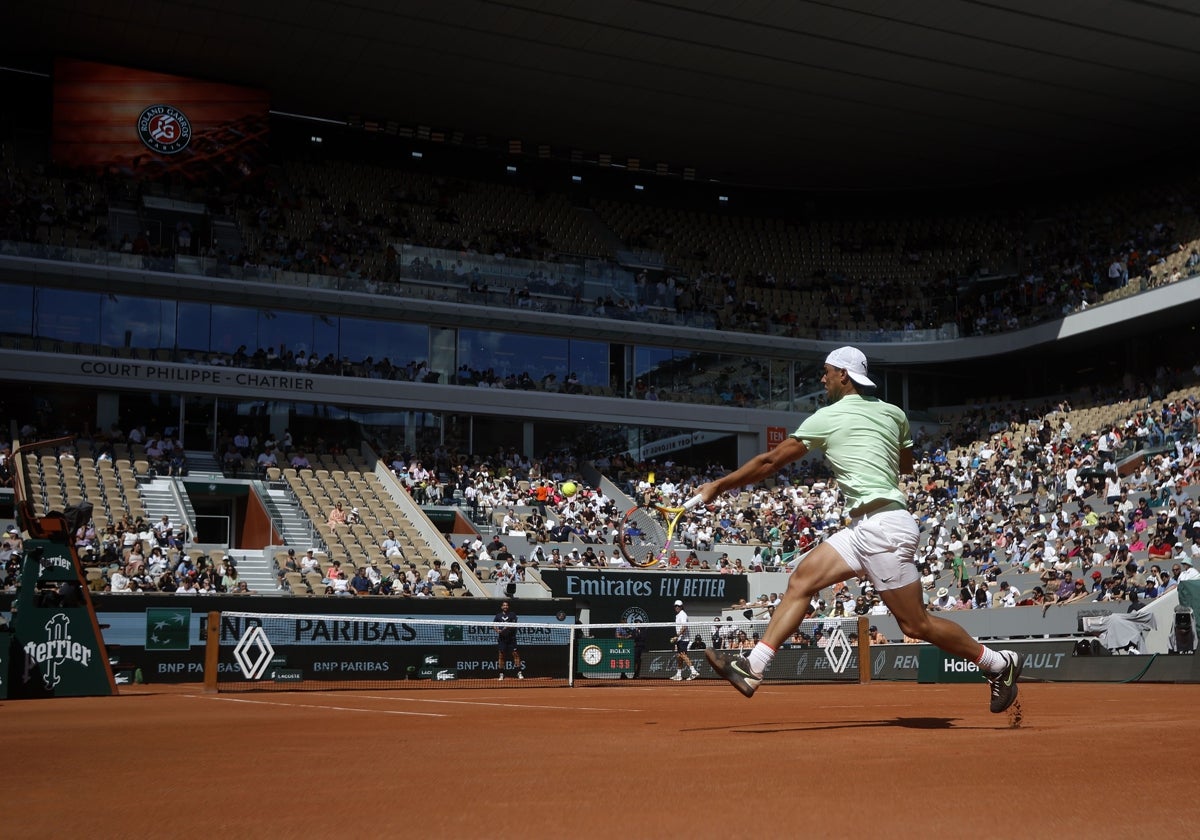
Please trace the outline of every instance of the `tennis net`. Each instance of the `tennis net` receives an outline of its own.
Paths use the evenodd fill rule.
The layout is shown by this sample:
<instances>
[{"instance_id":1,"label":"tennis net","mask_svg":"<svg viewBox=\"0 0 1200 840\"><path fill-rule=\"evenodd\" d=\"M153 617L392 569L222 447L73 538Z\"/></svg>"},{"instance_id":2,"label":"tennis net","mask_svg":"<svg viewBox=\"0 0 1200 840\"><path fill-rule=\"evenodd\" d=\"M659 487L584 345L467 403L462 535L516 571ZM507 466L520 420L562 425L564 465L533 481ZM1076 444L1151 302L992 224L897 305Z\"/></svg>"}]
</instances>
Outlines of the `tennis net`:
<instances>
[{"instance_id":1,"label":"tennis net","mask_svg":"<svg viewBox=\"0 0 1200 840\"><path fill-rule=\"evenodd\" d=\"M209 689L225 692L269 690L569 686L597 685L613 679L668 680L680 666L672 645L674 623L610 624L578 624L570 616L553 623L518 622L514 643L502 646L497 633L501 626L483 618L470 620L364 616L224 612L209 615L204 682ZM773 682L858 681L863 678L859 663L867 662L865 622L854 618L808 620L780 651L766 677ZM706 646L712 646L712 625L720 626L724 648L742 632L751 645L767 622L749 619L734 623L694 622L695 633ZM687 652L701 679L719 679L706 662L702 647Z\"/></svg>"}]
</instances>

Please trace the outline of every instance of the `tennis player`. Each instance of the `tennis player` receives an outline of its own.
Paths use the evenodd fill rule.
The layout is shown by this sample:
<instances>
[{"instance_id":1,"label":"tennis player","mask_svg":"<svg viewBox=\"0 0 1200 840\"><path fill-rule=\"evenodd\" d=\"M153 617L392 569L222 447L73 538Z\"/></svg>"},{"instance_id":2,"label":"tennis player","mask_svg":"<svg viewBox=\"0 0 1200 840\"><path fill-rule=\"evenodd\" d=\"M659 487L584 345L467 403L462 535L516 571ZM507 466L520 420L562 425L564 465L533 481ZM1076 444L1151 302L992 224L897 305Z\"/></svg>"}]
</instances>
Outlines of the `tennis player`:
<instances>
[{"instance_id":1,"label":"tennis player","mask_svg":"<svg viewBox=\"0 0 1200 840\"><path fill-rule=\"evenodd\" d=\"M677 669L674 675L670 679L675 681L695 679L700 675L688 655L692 636L688 617L681 600L674 600L675 614L675 627L676 633L672 640L674 646ZM683 673L685 667L688 671L686 678Z\"/></svg>"},{"instance_id":2,"label":"tennis player","mask_svg":"<svg viewBox=\"0 0 1200 840\"><path fill-rule=\"evenodd\" d=\"M762 638L745 659L736 653L709 649L705 655L716 671L749 698L757 689L779 646L799 628L814 595L822 588L853 577L869 579L906 636L927 641L949 653L974 662L991 684L991 712L1002 713L1016 700L1022 663L1014 651L995 651L977 642L957 623L931 615L924 606L916 558L918 529L899 484L899 476L913 472L912 438L907 417L901 409L861 391L874 388L863 352L849 345L832 351L825 360L822 379L829 403L809 417L780 445L751 459L735 471L698 489L705 503L725 492L755 483L814 450L823 452L844 496L851 524L818 546L798 564Z\"/></svg>"}]
</instances>

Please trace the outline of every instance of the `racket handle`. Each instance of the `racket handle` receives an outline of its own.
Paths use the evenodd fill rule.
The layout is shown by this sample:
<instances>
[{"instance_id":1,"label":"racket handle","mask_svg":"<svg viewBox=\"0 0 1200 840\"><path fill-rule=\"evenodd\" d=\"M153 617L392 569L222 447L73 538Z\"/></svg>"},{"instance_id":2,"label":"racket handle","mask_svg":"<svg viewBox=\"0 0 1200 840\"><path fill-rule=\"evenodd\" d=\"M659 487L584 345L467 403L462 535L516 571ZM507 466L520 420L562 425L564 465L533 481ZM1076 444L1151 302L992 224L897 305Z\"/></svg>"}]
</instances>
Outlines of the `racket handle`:
<instances>
[{"instance_id":1,"label":"racket handle","mask_svg":"<svg viewBox=\"0 0 1200 840\"><path fill-rule=\"evenodd\" d=\"M704 503L703 495L697 494L685 501L683 506L684 510L690 510Z\"/></svg>"}]
</instances>

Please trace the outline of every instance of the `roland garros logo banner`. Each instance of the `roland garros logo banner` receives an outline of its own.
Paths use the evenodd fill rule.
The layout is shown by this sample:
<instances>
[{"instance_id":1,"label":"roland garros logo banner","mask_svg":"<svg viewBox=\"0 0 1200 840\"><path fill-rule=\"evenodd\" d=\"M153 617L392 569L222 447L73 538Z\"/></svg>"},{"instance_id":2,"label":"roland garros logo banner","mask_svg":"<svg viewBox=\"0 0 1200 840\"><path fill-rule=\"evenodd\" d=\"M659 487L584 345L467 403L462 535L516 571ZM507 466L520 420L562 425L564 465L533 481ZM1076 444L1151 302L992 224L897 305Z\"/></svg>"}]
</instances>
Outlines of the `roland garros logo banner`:
<instances>
[{"instance_id":1,"label":"roland garros logo banner","mask_svg":"<svg viewBox=\"0 0 1200 840\"><path fill-rule=\"evenodd\" d=\"M187 182L238 181L261 172L266 163L269 99L264 90L72 59L60 59L55 62L53 86L53 129L51 151L54 162L67 167L119 173L126 177L154 177L172 173Z\"/></svg>"},{"instance_id":2,"label":"roland garros logo banner","mask_svg":"<svg viewBox=\"0 0 1200 840\"><path fill-rule=\"evenodd\" d=\"M187 148L191 141L192 135L191 123L186 114L173 106L157 104L144 109L137 121L138 135L144 146L162 155L172 155L177 154Z\"/></svg>"}]
</instances>

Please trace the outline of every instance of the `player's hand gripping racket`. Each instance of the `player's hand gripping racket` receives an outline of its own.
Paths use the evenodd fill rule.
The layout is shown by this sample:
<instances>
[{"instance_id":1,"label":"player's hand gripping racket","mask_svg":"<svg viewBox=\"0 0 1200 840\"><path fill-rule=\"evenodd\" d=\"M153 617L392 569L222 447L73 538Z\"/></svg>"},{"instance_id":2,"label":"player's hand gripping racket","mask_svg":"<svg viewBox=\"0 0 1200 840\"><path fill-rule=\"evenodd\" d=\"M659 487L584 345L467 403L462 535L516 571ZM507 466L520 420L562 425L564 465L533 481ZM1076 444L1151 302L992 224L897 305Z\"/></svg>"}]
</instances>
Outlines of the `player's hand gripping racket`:
<instances>
[{"instance_id":1,"label":"player's hand gripping racket","mask_svg":"<svg viewBox=\"0 0 1200 840\"><path fill-rule=\"evenodd\" d=\"M681 507L658 505L653 505L650 509L666 524L664 545L660 551L647 550L645 554L639 557L629 544L629 533L636 528L644 533L644 527L650 515L647 510L636 506L626 512L618 532L616 544L623 557L633 566L640 568L647 568L657 566L669 558L676 528L685 513L703 503L703 496L695 495Z\"/></svg>"}]
</instances>

